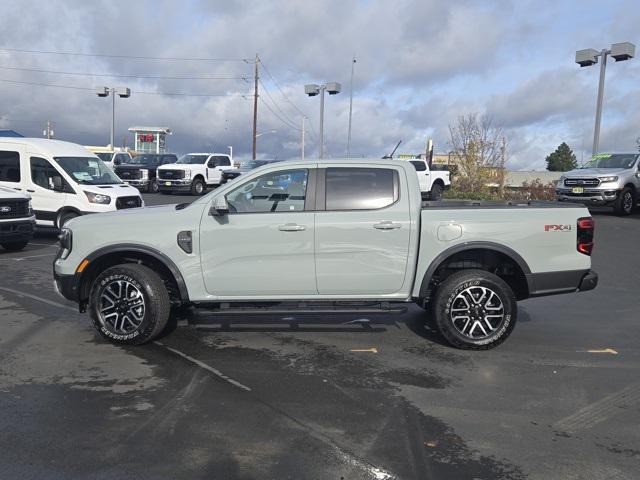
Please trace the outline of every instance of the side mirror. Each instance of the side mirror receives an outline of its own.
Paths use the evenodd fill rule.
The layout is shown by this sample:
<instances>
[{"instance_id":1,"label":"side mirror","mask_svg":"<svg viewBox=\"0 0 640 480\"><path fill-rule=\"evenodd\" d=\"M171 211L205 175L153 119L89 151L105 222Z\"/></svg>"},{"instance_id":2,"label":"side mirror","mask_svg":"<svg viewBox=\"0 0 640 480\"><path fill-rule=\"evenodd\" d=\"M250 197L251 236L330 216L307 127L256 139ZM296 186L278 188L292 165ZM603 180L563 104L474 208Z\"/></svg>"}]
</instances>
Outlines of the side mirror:
<instances>
[{"instance_id":1,"label":"side mirror","mask_svg":"<svg viewBox=\"0 0 640 480\"><path fill-rule=\"evenodd\" d=\"M213 203L210 209L209 214L212 216L220 216L218 217L224 216L229 213L229 207L225 197L222 194L214 199Z\"/></svg>"},{"instance_id":2,"label":"side mirror","mask_svg":"<svg viewBox=\"0 0 640 480\"><path fill-rule=\"evenodd\" d=\"M121 160L116 158L116 159L113 160L114 167L116 165L120 165L122 163Z\"/></svg>"},{"instance_id":3,"label":"side mirror","mask_svg":"<svg viewBox=\"0 0 640 480\"><path fill-rule=\"evenodd\" d=\"M63 183L62 178L58 176L53 176L55 177L51 177L51 178L53 185L53 190L57 192L62 192L64 191L64 187Z\"/></svg>"}]
</instances>

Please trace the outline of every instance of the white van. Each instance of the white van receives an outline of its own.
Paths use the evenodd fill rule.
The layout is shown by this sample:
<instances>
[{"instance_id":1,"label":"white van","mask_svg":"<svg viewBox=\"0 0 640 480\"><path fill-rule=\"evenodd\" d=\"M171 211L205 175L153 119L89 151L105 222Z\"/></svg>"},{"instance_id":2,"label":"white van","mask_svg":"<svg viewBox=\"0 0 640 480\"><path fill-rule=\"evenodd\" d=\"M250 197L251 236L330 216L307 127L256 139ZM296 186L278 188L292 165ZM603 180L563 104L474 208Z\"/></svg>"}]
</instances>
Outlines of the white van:
<instances>
[{"instance_id":1,"label":"white van","mask_svg":"<svg viewBox=\"0 0 640 480\"><path fill-rule=\"evenodd\" d=\"M83 214L104 212L127 208L142 207L144 203L137 189L123 182L96 156L86 150L83 146L63 141L34 138L8 138L0 138L0 185L29 194L32 199L32 206L36 216L37 225L60 227L70 219Z\"/></svg>"}]
</instances>

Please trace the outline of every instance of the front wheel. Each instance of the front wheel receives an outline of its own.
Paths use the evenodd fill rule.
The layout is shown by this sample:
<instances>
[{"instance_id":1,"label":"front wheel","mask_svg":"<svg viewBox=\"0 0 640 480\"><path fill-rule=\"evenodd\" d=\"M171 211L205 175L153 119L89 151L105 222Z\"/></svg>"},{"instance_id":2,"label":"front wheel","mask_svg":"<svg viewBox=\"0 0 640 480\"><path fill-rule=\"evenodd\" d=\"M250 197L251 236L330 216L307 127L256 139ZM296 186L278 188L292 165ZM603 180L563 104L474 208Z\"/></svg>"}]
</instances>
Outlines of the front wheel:
<instances>
[{"instance_id":1,"label":"front wheel","mask_svg":"<svg viewBox=\"0 0 640 480\"><path fill-rule=\"evenodd\" d=\"M20 251L24 249L27 245L29 243L27 239L22 241L18 241L6 242L0 244L5 250L10 251Z\"/></svg>"},{"instance_id":2,"label":"front wheel","mask_svg":"<svg viewBox=\"0 0 640 480\"><path fill-rule=\"evenodd\" d=\"M433 315L439 330L443 336L452 346L463 349L484 350L493 348L503 342L512 333L517 317L517 304L515 296L508 284L498 276L486 271L473 269L458 272L451 275L437 288L432 308Z\"/></svg>"},{"instance_id":3,"label":"front wheel","mask_svg":"<svg viewBox=\"0 0 640 480\"><path fill-rule=\"evenodd\" d=\"M196 179L192 182L191 189L191 194L194 195L199 196L203 194L205 189L205 185L203 181L200 179Z\"/></svg>"},{"instance_id":4,"label":"front wheel","mask_svg":"<svg viewBox=\"0 0 640 480\"><path fill-rule=\"evenodd\" d=\"M123 345L138 345L149 342L162 332L168 321L170 309L170 301L166 287L158 274L146 266L137 264L122 264L107 269L98 276L92 285L89 301L89 312L94 325L101 336L113 343Z\"/></svg>"},{"instance_id":5,"label":"front wheel","mask_svg":"<svg viewBox=\"0 0 640 480\"><path fill-rule=\"evenodd\" d=\"M148 188L148 192L151 193L158 193L159 187L157 179L152 179L149 184Z\"/></svg>"},{"instance_id":6,"label":"front wheel","mask_svg":"<svg viewBox=\"0 0 640 480\"><path fill-rule=\"evenodd\" d=\"M68 211L70 212L63 212L59 215L57 223L58 228L63 228L68 221L79 216L77 213Z\"/></svg>"},{"instance_id":7,"label":"front wheel","mask_svg":"<svg viewBox=\"0 0 640 480\"><path fill-rule=\"evenodd\" d=\"M631 214L633 210L635 201L633 192L630 187L625 187L619 194L615 202L614 209L615 215L623 216L627 216Z\"/></svg>"}]
</instances>

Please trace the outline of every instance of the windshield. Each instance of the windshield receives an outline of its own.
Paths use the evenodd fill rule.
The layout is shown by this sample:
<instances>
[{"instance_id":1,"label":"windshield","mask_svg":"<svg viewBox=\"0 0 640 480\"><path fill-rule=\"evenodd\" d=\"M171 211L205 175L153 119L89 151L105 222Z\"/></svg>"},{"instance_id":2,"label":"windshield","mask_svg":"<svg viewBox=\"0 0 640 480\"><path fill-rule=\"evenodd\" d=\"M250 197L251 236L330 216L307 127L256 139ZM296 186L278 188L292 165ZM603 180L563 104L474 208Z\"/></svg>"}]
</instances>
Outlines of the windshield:
<instances>
[{"instance_id":1,"label":"windshield","mask_svg":"<svg viewBox=\"0 0 640 480\"><path fill-rule=\"evenodd\" d=\"M64 170L68 174L79 184L98 185L121 184L122 182L100 159L92 157L55 157L56 161Z\"/></svg>"},{"instance_id":2,"label":"windshield","mask_svg":"<svg viewBox=\"0 0 640 480\"><path fill-rule=\"evenodd\" d=\"M158 163L159 159L159 155L152 155L146 154L148 155L140 155L127 160L122 163L129 164L153 165Z\"/></svg>"},{"instance_id":3,"label":"windshield","mask_svg":"<svg viewBox=\"0 0 640 480\"><path fill-rule=\"evenodd\" d=\"M95 155L99 157L103 162L109 162L111 161L113 156L113 152L102 152L100 153L95 153Z\"/></svg>"},{"instance_id":4,"label":"windshield","mask_svg":"<svg viewBox=\"0 0 640 480\"><path fill-rule=\"evenodd\" d=\"M179 164L203 164L207 161L208 155L193 155L189 154L183 156L178 159L176 163Z\"/></svg>"},{"instance_id":5,"label":"windshield","mask_svg":"<svg viewBox=\"0 0 640 480\"><path fill-rule=\"evenodd\" d=\"M592 168L604 168L627 169L631 168L634 164L638 155L636 154L599 154L594 156L591 160L587 162L580 167L581 169Z\"/></svg>"}]
</instances>

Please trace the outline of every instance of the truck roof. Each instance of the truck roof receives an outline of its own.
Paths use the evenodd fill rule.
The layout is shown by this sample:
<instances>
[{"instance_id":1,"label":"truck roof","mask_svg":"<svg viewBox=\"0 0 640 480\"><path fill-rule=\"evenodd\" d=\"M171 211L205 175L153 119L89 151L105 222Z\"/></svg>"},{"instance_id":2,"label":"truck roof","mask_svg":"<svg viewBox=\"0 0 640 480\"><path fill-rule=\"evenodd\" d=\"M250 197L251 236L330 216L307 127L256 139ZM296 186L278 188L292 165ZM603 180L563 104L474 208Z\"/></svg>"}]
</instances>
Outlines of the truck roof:
<instances>
[{"instance_id":1,"label":"truck roof","mask_svg":"<svg viewBox=\"0 0 640 480\"><path fill-rule=\"evenodd\" d=\"M94 156L91 152L81 145L69 142L58 140L39 138L9 138L5 139L0 139L0 142L6 144L23 145L28 149L30 148L36 151L53 157L64 156L79 156L83 157Z\"/></svg>"},{"instance_id":2,"label":"truck roof","mask_svg":"<svg viewBox=\"0 0 640 480\"><path fill-rule=\"evenodd\" d=\"M279 164L306 163L315 163L325 165L342 165L346 163L354 164L373 165L393 165L406 167L408 162L403 160L386 159L376 158L353 158L331 159L312 159L306 158L304 159L290 159L285 161L279 162Z\"/></svg>"}]
</instances>

